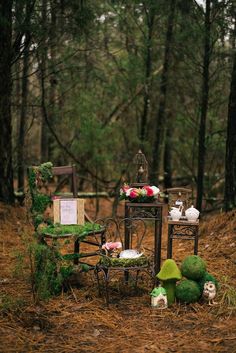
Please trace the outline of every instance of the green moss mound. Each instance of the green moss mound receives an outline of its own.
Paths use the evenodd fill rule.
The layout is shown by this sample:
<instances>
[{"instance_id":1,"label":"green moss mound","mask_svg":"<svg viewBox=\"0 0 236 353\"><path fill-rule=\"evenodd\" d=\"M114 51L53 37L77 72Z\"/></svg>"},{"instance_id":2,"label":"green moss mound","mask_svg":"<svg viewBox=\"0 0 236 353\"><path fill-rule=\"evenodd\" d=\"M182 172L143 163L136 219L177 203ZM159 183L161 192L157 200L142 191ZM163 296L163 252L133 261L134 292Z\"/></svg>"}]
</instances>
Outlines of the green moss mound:
<instances>
[{"instance_id":1,"label":"green moss mound","mask_svg":"<svg viewBox=\"0 0 236 353\"><path fill-rule=\"evenodd\" d=\"M218 290L219 285L218 282L214 276L207 272L206 271L204 275L198 282L198 284L201 292L203 292L204 286L205 283L209 281L212 281L215 285Z\"/></svg>"},{"instance_id":2,"label":"green moss mound","mask_svg":"<svg viewBox=\"0 0 236 353\"><path fill-rule=\"evenodd\" d=\"M176 287L175 295L176 295L177 300L178 300L182 303L192 303L196 302L200 299L201 295L201 292L198 283L192 280L191 280L185 279L187 280L182 280Z\"/></svg>"},{"instance_id":3,"label":"green moss mound","mask_svg":"<svg viewBox=\"0 0 236 353\"><path fill-rule=\"evenodd\" d=\"M147 266L149 263L148 258L145 256L143 255L137 258L114 258L106 256L102 256L100 260L100 264L109 267L130 267L143 266Z\"/></svg>"},{"instance_id":4,"label":"green moss mound","mask_svg":"<svg viewBox=\"0 0 236 353\"><path fill-rule=\"evenodd\" d=\"M200 257L196 255L190 255L184 259L182 263L181 268L182 275L188 279L195 280L200 280L204 275L206 271L206 264L204 260Z\"/></svg>"}]
</instances>

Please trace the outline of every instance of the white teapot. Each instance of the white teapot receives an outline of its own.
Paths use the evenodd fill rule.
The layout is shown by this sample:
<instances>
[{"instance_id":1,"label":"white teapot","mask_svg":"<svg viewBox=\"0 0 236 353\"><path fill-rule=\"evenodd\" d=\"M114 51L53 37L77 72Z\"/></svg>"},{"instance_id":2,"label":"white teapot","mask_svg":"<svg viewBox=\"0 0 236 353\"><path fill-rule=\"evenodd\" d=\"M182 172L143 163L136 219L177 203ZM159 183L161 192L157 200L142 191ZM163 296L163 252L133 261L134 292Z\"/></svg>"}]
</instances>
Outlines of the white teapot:
<instances>
[{"instance_id":1,"label":"white teapot","mask_svg":"<svg viewBox=\"0 0 236 353\"><path fill-rule=\"evenodd\" d=\"M185 215L186 215L188 221L196 221L198 218L200 213L193 205L185 211Z\"/></svg>"},{"instance_id":2,"label":"white teapot","mask_svg":"<svg viewBox=\"0 0 236 353\"><path fill-rule=\"evenodd\" d=\"M180 218L182 214L182 213L179 208L175 207L171 207L171 211L169 212L171 217L173 221L178 221Z\"/></svg>"}]
</instances>

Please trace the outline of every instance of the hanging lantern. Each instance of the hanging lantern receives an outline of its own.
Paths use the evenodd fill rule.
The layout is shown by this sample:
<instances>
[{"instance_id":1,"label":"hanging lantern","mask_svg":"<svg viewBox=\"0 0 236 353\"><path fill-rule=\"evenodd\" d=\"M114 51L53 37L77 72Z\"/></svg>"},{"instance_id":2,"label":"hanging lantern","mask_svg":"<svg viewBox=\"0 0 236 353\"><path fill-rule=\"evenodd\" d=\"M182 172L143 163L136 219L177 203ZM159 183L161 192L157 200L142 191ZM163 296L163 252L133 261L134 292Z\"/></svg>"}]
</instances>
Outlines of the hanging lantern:
<instances>
[{"instance_id":1,"label":"hanging lantern","mask_svg":"<svg viewBox=\"0 0 236 353\"><path fill-rule=\"evenodd\" d=\"M137 154L135 156L133 160L133 164L135 165L135 169L136 173L135 178L135 182L133 183L132 184L133 187L141 187L148 184L148 163L144 154L143 154L141 150L139 150Z\"/></svg>"}]
</instances>

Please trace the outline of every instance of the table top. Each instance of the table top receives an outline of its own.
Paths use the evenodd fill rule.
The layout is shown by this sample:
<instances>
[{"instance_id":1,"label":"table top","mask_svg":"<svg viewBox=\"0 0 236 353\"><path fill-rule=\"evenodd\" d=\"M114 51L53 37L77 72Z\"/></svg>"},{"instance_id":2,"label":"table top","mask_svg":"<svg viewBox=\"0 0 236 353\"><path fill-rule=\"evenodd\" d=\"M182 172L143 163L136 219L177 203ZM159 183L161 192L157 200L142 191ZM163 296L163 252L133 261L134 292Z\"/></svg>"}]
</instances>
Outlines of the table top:
<instances>
[{"instance_id":1,"label":"table top","mask_svg":"<svg viewBox=\"0 0 236 353\"><path fill-rule=\"evenodd\" d=\"M198 226L199 224L199 219L198 219L195 221L188 221L186 217L184 217L177 221L173 220L172 220L170 216L167 217L168 223L168 224L175 225L181 225L179 226L184 225L188 226L191 225Z\"/></svg>"}]
</instances>

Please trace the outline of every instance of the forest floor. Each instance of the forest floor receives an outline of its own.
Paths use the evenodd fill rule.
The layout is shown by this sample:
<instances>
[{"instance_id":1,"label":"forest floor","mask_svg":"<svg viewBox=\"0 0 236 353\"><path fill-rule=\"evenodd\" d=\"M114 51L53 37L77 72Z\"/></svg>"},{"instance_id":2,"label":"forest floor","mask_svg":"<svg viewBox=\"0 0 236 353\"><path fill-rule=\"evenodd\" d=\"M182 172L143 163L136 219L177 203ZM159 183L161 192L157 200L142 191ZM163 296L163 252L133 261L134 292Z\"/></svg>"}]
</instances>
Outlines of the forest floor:
<instances>
[{"instance_id":1,"label":"forest floor","mask_svg":"<svg viewBox=\"0 0 236 353\"><path fill-rule=\"evenodd\" d=\"M24 257L27 235L31 235L33 231L27 219L25 209L19 206L12 207L1 204L0 211L0 353L28 353L32 352L53 353L88 353L92 352L117 353L128 352L132 353L155 352L161 353L172 352L188 353L197 352L236 352L236 212L209 214L201 219L199 247L199 255L207 261L207 270L216 277L220 284L216 300L219 304L211 306L203 302L187 305L177 303L165 310L158 310L150 307L150 288L146 287L144 282L138 292L131 289L125 293L111 293L111 300L109 308L105 306L104 298L98 296L97 285L92 271L80 275L80 285L65 293L46 302L34 303L29 278L29 270L27 266L19 271L16 264L20 257ZM178 262L193 251L188 242L178 241L175 245L173 258ZM112 203L107 200L101 201L102 216L110 216ZM166 244L167 230L164 222L163 233L162 261L166 260Z\"/></svg>"}]
</instances>

